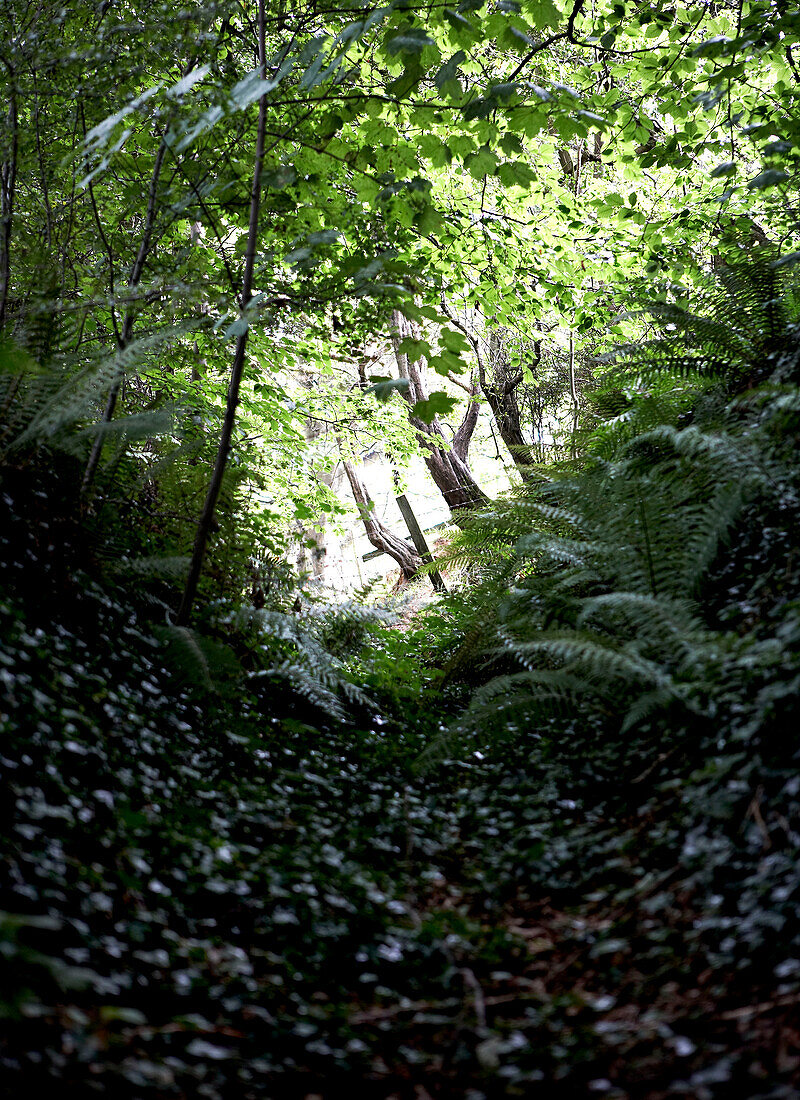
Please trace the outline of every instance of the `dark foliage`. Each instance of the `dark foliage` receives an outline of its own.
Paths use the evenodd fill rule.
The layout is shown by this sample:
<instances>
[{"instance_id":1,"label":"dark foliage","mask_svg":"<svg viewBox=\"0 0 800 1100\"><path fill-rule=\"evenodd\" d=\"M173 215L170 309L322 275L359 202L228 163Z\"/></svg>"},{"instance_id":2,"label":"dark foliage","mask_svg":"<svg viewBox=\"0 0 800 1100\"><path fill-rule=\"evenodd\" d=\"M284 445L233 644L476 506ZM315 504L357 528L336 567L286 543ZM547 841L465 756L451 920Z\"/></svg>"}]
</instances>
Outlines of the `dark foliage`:
<instances>
[{"instance_id":1,"label":"dark foliage","mask_svg":"<svg viewBox=\"0 0 800 1100\"><path fill-rule=\"evenodd\" d=\"M70 461L42 456L3 470L0 710L3 716L0 884L3 1036L0 1045L3 1095L55 1090L62 1097L446 1097L789 1098L800 1089L797 1007L800 1002L800 776L797 735L800 646L797 441L800 413L789 334L760 367L760 385L664 399L666 408L691 407L691 417L655 422L650 395L640 422L635 398L622 427L599 430L579 472L553 472L495 514L483 513L461 540L486 579L401 634L357 606L290 616L284 608L208 607L201 629L176 631L163 614L163 581L118 570L98 512L80 515Z\"/></svg>"}]
</instances>

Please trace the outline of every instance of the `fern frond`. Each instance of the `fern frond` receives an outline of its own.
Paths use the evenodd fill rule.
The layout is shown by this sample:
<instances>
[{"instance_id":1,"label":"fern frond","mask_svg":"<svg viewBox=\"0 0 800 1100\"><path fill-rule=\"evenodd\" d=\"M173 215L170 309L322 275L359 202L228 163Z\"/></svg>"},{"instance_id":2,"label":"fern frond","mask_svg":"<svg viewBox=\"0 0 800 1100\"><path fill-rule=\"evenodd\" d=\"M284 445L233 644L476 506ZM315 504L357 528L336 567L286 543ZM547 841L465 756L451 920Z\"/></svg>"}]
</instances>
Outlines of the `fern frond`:
<instances>
[{"instance_id":1,"label":"fern frond","mask_svg":"<svg viewBox=\"0 0 800 1100\"><path fill-rule=\"evenodd\" d=\"M233 653L228 647L203 636L190 628L169 624L155 629L154 633L163 643L167 666L179 681L195 689L216 693L222 680L228 677L238 675L240 669Z\"/></svg>"},{"instance_id":2,"label":"fern frond","mask_svg":"<svg viewBox=\"0 0 800 1100\"><path fill-rule=\"evenodd\" d=\"M9 445L9 449L50 441L64 433L70 433L86 419L94 420L109 389L131 374L138 372L155 350L197 328L195 322L176 326L168 326L161 330L133 341L110 356L97 356L75 373L70 368L68 359L61 363L61 370L48 375L51 383L58 379L61 384L42 394L24 429Z\"/></svg>"}]
</instances>

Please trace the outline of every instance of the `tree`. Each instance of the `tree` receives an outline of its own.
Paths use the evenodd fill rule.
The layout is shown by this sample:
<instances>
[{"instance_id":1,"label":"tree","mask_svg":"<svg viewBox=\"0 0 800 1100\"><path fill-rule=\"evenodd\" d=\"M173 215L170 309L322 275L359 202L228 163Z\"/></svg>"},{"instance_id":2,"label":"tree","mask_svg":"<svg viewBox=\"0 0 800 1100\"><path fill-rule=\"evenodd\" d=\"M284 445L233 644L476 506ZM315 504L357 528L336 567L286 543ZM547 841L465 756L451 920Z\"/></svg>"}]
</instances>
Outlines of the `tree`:
<instances>
[{"instance_id":1,"label":"tree","mask_svg":"<svg viewBox=\"0 0 800 1100\"><path fill-rule=\"evenodd\" d=\"M487 498L473 477L467 462L468 451L478 418L477 387L472 386L468 392L468 402L464 417L451 442L446 440L437 409L446 410L454 404L452 399L437 400L429 393L423 361L414 359L408 348L419 343L419 333L416 327L397 309L393 315L394 334L393 339L400 379L406 383L403 393L409 407L409 419L417 435L425 463L433 479L458 524L468 509L485 502Z\"/></svg>"},{"instance_id":2,"label":"tree","mask_svg":"<svg viewBox=\"0 0 800 1100\"><path fill-rule=\"evenodd\" d=\"M368 538L376 548L394 559L400 567L402 578L405 582L414 578L419 568L421 559L416 550L403 539L394 534L374 513L374 505L364 483L351 460L343 459L343 466Z\"/></svg>"},{"instance_id":3,"label":"tree","mask_svg":"<svg viewBox=\"0 0 800 1100\"><path fill-rule=\"evenodd\" d=\"M630 288L651 281L691 284L730 226L744 219L761 231L766 219L786 255L798 244L793 196L798 164L796 20L791 12L757 4L675 12L657 4L566 6L525 0L520 5L472 7L463 13L405 5L359 9L284 4L265 12L261 55L248 9L197 6L188 15L163 6L116 8L5 5L2 65L9 106L0 124L0 297L4 342L13 339L51 369L51 404L25 439L48 446L68 421L99 511L123 453L155 469L156 453L194 493L210 436L223 364L246 338L242 377L274 378L300 344L299 329L348 321L363 335L401 326L399 357L415 432L432 473L458 513L483 498L466 461L478 403L468 400L464 422L450 441L441 421L450 399L428 379L463 372L467 341L441 316L441 294L471 310L480 304L496 348L467 390L475 399L477 382L523 466L526 416L519 365L497 342L516 314L524 319L546 362L569 331L577 341L612 319L617 337L634 334L623 314ZM256 147L259 126L264 132L256 251L248 252L253 176L242 150ZM31 423L21 372L2 395L7 410ZM228 432L238 479L249 465L235 421ZM168 394L181 399L171 426L147 418L169 407ZM195 466L186 459L189 417L194 417ZM419 325L439 332L438 350L421 340ZM242 293L249 261L251 293L245 304ZM214 527L206 507L197 532Z\"/></svg>"}]
</instances>

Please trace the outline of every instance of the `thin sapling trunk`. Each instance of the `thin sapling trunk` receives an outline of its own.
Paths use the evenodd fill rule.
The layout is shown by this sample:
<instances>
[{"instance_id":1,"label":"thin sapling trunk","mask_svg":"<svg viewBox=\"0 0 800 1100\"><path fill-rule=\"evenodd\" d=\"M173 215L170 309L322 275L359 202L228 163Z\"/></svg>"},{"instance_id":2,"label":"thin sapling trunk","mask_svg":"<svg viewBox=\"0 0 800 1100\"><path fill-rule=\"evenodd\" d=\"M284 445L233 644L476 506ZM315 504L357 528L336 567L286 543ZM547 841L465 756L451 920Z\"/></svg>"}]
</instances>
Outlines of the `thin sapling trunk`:
<instances>
[{"instance_id":1,"label":"thin sapling trunk","mask_svg":"<svg viewBox=\"0 0 800 1100\"><path fill-rule=\"evenodd\" d=\"M214 466L202 511L198 522L189 571L176 621L179 626L186 626L190 619L204 562L209 535L214 525L216 508L229 458L239 399L249 332L247 327L237 339L227 396L226 410ZM254 266L258 240L261 182L264 156L267 113L267 102L265 93L260 100L250 202L249 227L240 305L244 312L251 299ZM265 78L266 56L265 31L265 0L258 0L258 53L261 78Z\"/></svg>"}]
</instances>

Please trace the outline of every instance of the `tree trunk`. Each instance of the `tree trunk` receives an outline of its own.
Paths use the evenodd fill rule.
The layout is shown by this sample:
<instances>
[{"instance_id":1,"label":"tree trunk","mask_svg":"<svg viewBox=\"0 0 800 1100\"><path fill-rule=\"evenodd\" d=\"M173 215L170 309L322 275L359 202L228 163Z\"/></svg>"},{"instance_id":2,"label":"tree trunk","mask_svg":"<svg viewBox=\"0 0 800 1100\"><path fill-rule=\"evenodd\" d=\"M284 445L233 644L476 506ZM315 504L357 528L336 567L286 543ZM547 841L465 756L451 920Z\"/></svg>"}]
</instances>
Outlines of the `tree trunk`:
<instances>
[{"instance_id":1,"label":"tree trunk","mask_svg":"<svg viewBox=\"0 0 800 1100\"><path fill-rule=\"evenodd\" d=\"M204 561L208 539L215 522L215 511L229 457L244 367L249 327L237 339L227 398L226 409L214 467L198 524L189 571L176 622L179 626L188 625ZM267 106L266 95L261 95L251 189L248 236L240 304L243 312L251 300L254 265L257 248L262 173L265 145ZM266 57L265 30L265 0L258 0L258 54L261 79L265 79Z\"/></svg>"},{"instance_id":2,"label":"tree trunk","mask_svg":"<svg viewBox=\"0 0 800 1100\"><path fill-rule=\"evenodd\" d=\"M532 480L536 463L531 453L531 444L525 440L521 426L521 418L516 392L523 379L522 371L512 375L504 369L501 360L504 350L496 329L492 330L489 340L489 367L488 371L480 343L471 331L457 319L443 299L443 308L450 321L468 338L476 357L481 391L490 407L500 436L506 446L519 473L524 481ZM535 349L540 356L538 341Z\"/></svg>"},{"instance_id":3,"label":"tree trunk","mask_svg":"<svg viewBox=\"0 0 800 1100\"><path fill-rule=\"evenodd\" d=\"M580 405L579 402L575 369L575 357L574 334L570 329L569 340L569 374L570 392L573 408L573 417L571 439L571 454L574 459L577 453L577 435Z\"/></svg>"},{"instance_id":4,"label":"tree trunk","mask_svg":"<svg viewBox=\"0 0 800 1100\"><path fill-rule=\"evenodd\" d=\"M18 145L18 123L16 75L8 62L4 60L9 76L9 94L8 127L11 137L11 147L6 158L0 165L0 332L4 327L11 280L11 249L17 169Z\"/></svg>"},{"instance_id":5,"label":"tree trunk","mask_svg":"<svg viewBox=\"0 0 800 1100\"><path fill-rule=\"evenodd\" d=\"M400 567L404 581L408 581L415 576L420 564L420 558L416 551L403 539L398 537L375 515L371 499L364 484L352 463L343 459L343 465L369 541L378 549L392 557Z\"/></svg>"},{"instance_id":6,"label":"tree trunk","mask_svg":"<svg viewBox=\"0 0 800 1100\"><path fill-rule=\"evenodd\" d=\"M507 448L518 471L524 481L530 481L533 475L535 464L530 452L530 446L523 437L520 421L520 414L514 391L522 376L518 375L510 391L504 387L487 384L483 387L483 393L492 411L499 434Z\"/></svg>"},{"instance_id":7,"label":"tree trunk","mask_svg":"<svg viewBox=\"0 0 800 1100\"><path fill-rule=\"evenodd\" d=\"M308 572L314 580L320 580L324 577L327 555L327 542L326 517L324 513L316 519L313 526L302 525L296 561L299 573ZM317 474L317 480L328 489L332 488L336 467ZM315 438L311 428L312 420L308 419L306 423L305 437L307 441Z\"/></svg>"},{"instance_id":8,"label":"tree trunk","mask_svg":"<svg viewBox=\"0 0 800 1100\"><path fill-rule=\"evenodd\" d=\"M463 521L466 510L487 503L488 499L476 482L466 461L469 446L477 421L479 410L473 393L464 417L452 444L448 443L437 415L429 425L409 412L409 420L414 428L423 453L423 458L433 479L451 511L453 520L457 524ZM416 339L418 335L413 324L398 311L393 311L393 340L399 373L409 384L405 397L412 410L416 402L428 400L429 394L421 363L413 361L399 349L401 341L408 336Z\"/></svg>"},{"instance_id":9,"label":"tree trunk","mask_svg":"<svg viewBox=\"0 0 800 1100\"><path fill-rule=\"evenodd\" d=\"M500 361L504 350L496 330L491 331L489 349L491 379L487 375L482 355L479 359L479 373L482 391L491 409L500 435L508 450L523 481L530 481L533 477L536 463L531 453L531 446L522 433L520 412L516 394L523 377L521 370L512 376Z\"/></svg>"}]
</instances>

